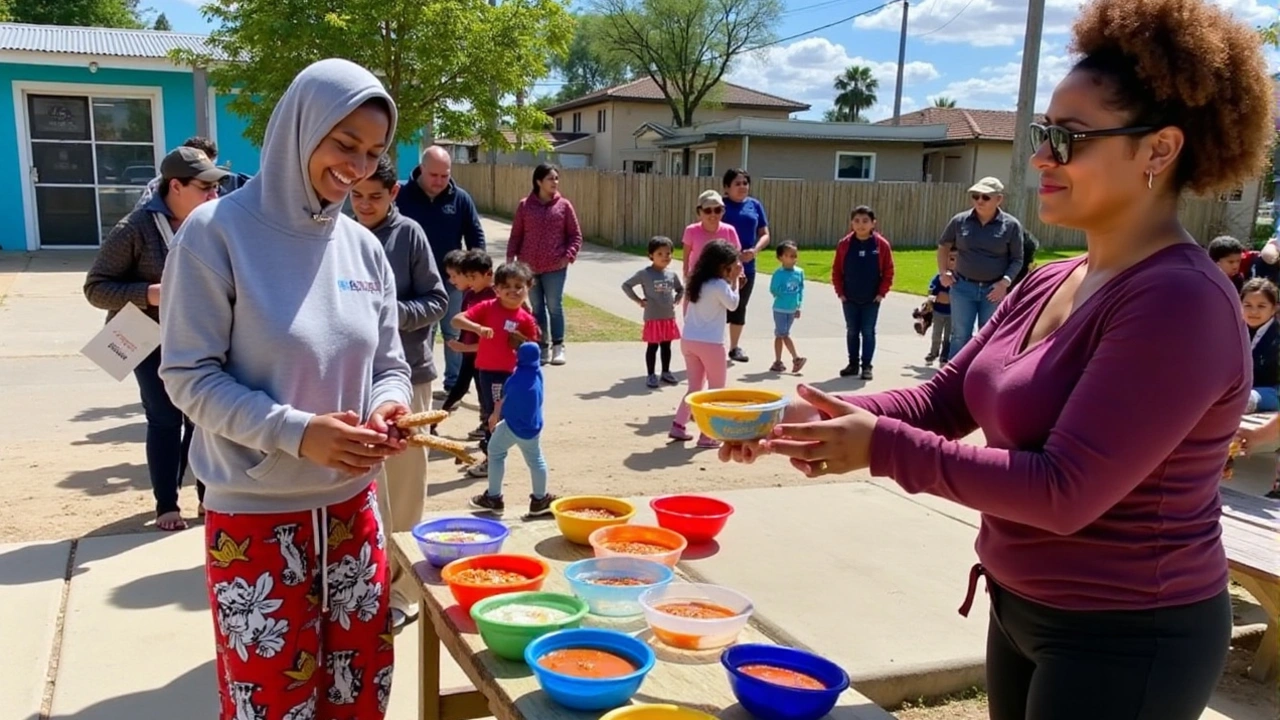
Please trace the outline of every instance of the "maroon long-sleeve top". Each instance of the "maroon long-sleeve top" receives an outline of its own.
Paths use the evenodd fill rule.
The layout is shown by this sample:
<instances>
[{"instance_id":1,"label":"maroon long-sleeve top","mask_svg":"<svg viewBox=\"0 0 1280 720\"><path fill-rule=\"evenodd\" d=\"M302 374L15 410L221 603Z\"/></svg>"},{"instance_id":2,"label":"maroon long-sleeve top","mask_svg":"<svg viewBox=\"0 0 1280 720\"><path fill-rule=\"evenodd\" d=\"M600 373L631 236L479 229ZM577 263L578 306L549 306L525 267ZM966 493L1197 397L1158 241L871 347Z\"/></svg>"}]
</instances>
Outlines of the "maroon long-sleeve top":
<instances>
[{"instance_id":1,"label":"maroon long-sleeve top","mask_svg":"<svg viewBox=\"0 0 1280 720\"><path fill-rule=\"evenodd\" d=\"M549 202L543 203L536 194L531 194L520 201L514 217L507 249L507 261L520 260L528 264L535 274L552 272L565 268L575 260L583 242L582 232L573 206L567 199L557 193Z\"/></svg>"},{"instance_id":2,"label":"maroon long-sleeve top","mask_svg":"<svg viewBox=\"0 0 1280 720\"><path fill-rule=\"evenodd\" d=\"M1200 247L1187 243L1166 248L1119 274L1077 308L1061 326L1028 350L1025 341L1051 295L1084 258L1045 265L1019 285L969 345L929 382L914 388L846 399L879 415L872 437L870 471L893 479L909 492L935 494L982 512L976 551L987 574L1003 587L1032 600L1065 610L1152 609L1207 600L1226 587L1228 571L1221 539L1219 483L1231 439L1237 431L1252 380L1249 348L1234 289ZM958 440L981 427L987 447L962 443Z\"/></svg>"}]
</instances>

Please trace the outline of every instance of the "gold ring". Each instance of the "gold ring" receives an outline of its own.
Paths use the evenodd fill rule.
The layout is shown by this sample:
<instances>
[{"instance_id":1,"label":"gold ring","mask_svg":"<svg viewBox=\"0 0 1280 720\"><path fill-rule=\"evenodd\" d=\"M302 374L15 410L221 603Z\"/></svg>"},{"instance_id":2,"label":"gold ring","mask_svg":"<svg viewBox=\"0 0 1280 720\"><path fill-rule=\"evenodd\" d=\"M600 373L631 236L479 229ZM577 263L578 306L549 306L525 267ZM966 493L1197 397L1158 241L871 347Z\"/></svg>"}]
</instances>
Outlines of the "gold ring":
<instances>
[{"instance_id":1,"label":"gold ring","mask_svg":"<svg viewBox=\"0 0 1280 720\"><path fill-rule=\"evenodd\" d=\"M827 461L821 461L817 466L817 474L823 474L827 473L828 465Z\"/></svg>"}]
</instances>

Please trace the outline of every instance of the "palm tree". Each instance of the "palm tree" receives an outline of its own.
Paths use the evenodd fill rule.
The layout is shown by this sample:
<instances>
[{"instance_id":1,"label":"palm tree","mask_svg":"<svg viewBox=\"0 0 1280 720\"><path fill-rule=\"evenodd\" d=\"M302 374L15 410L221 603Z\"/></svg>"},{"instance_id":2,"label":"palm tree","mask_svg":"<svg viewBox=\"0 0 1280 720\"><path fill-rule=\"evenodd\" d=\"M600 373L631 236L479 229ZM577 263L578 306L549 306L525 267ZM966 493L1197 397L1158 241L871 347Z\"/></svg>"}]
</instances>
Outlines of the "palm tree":
<instances>
[{"instance_id":1,"label":"palm tree","mask_svg":"<svg viewBox=\"0 0 1280 720\"><path fill-rule=\"evenodd\" d=\"M851 122L866 122L863 112L874 106L877 101L878 80L873 76L870 68L864 66L855 65L847 67L844 73L835 78L834 87L837 93L831 115L836 121Z\"/></svg>"},{"instance_id":2,"label":"palm tree","mask_svg":"<svg viewBox=\"0 0 1280 720\"><path fill-rule=\"evenodd\" d=\"M956 100L946 96L938 96L933 99L933 107L940 108L956 108Z\"/></svg>"}]
</instances>

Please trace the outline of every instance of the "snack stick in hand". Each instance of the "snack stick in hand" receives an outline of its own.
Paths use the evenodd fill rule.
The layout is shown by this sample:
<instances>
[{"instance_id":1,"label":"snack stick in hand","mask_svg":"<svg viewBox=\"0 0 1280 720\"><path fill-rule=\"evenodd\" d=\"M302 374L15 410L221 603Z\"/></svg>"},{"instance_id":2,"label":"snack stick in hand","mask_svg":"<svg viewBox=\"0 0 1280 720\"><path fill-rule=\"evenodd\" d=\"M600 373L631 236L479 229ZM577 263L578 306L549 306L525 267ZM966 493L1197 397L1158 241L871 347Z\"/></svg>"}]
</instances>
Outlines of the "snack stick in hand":
<instances>
[{"instance_id":1,"label":"snack stick in hand","mask_svg":"<svg viewBox=\"0 0 1280 720\"><path fill-rule=\"evenodd\" d=\"M466 464L471 465L476 464L477 460L470 454L465 445L459 442L442 437L423 434L413 434L406 440L412 445L441 451L461 460Z\"/></svg>"},{"instance_id":2,"label":"snack stick in hand","mask_svg":"<svg viewBox=\"0 0 1280 720\"><path fill-rule=\"evenodd\" d=\"M442 410L432 410L423 412L410 414L402 416L395 422L396 426L403 429L413 428L437 424L443 421L449 417L449 412Z\"/></svg>"}]
</instances>

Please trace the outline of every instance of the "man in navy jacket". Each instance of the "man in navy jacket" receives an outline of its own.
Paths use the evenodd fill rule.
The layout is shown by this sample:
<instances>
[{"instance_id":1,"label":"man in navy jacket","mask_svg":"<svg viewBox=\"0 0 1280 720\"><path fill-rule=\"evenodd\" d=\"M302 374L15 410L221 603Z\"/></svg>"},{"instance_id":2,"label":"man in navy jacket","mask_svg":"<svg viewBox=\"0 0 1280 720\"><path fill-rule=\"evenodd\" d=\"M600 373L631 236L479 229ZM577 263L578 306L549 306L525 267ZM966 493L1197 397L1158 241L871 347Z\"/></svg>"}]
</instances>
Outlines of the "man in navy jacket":
<instances>
[{"instance_id":1,"label":"man in navy jacket","mask_svg":"<svg viewBox=\"0 0 1280 720\"><path fill-rule=\"evenodd\" d=\"M447 151L437 145L424 151L419 167L414 170L409 180L403 181L395 202L400 213L418 223L425 231L438 268L445 268L444 255L455 249L485 249L484 232L473 200L469 194L451 179L451 159ZM446 284L449 296L448 311L431 332L428 342L433 343L437 332L443 332L446 340L457 339L458 331L452 327L451 320L461 309L462 293L450 284ZM446 346L442 400L456 381L461 363L461 354Z\"/></svg>"}]
</instances>

